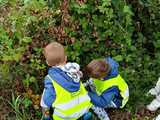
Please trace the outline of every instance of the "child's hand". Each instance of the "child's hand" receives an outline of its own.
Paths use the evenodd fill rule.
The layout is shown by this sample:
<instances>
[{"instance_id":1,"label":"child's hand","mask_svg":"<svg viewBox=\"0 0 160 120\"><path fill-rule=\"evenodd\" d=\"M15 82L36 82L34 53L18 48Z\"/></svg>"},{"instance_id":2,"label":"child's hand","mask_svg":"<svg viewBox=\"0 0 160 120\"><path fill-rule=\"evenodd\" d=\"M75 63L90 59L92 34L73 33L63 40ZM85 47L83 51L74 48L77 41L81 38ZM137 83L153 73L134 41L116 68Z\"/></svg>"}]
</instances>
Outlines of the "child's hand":
<instances>
[{"instance_id":1,"label":"child's hand","mask_svg":"<svg viewBox=\"0 0 160 120\"><path fill-rule=\"evenodd\" d=\"M44 115L42 120L52 120L49 115L45 115L45 117Z\"/></svg>"},{"instance_id":2,"label":"child's hand","mask_svg":"<svg viewBox=\"0 0 160 120\"><path fill-rule=\"evenodd\" d=\"M42 120L52 120L49 113L49 109L47 108L42 108L43 115Z\"/></svg>"}]
</instances>

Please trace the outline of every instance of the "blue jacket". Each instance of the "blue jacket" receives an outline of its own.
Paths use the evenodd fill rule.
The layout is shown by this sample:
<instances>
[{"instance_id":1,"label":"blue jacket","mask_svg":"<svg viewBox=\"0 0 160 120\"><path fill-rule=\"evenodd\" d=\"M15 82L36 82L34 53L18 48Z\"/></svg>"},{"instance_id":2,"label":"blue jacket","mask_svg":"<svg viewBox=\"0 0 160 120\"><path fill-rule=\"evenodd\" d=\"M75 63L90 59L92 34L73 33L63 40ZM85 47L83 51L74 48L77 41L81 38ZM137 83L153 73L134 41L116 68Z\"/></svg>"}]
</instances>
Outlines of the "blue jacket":
<instances>
[{"instance_id":1,"label":"blue jacket","mask_svg":"<svg viewBox=\"0 0 160 120\"><path fill-rule=\"evenodd\" d=\"M122 102L122 98L120 94L120 92L118 88L119 87L114 86L106 90L99 96L93 91L89 91L88 93L90 97L93 104L100 107L104 108L108 106L110 106L108 105L112 102L110 101L113 101L117 107L120 107ZM118 66L119 66L117 62L112 59L111 57L108 57L104 59L107 61L105 62L109 63L110 67L111 65L111 70L108 75L105 76L104 79L107 80L111 78L116 77L118 74Z\"/></svg>"},{"instance_id":2,"label":"blue jacket","mask_svg":"<svg viewBox=\"0 0 160 120\"><path fill-rule=\"evenodd\" d=\"M80 86L80 82L77 82L79 83L73 81L72 78L71 78L63 71L59 68L57 67L51 67L50 69L49 67L48 73L53 80L54 80L65 89L70 92L75 92L79 90ZM54 87L51 80L49 78L45 77L44 84L45 90L43 94L43 98L42 98L45 104L49 109L52 105L52 104L56 98L56 95Z\"/></svg>"}]
</instances>

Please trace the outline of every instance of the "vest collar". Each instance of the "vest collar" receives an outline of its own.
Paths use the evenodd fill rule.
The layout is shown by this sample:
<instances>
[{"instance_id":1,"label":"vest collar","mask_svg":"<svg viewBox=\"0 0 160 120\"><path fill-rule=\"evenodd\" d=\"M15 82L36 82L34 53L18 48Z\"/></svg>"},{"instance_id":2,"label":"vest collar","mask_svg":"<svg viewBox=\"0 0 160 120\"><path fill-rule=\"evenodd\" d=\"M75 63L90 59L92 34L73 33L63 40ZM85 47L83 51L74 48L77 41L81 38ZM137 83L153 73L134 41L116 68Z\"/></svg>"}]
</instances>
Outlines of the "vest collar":
<instances>
[{"instance_id":1,"label":"vest collar","mask_svg":"<svg viewBox=\"0 0 160 120\"><path fill-rule=\"evenodd\" d=\"M75 92L79 90L80 86L80 82L74 82L64 71L57 67L53 67L49 68L48 74L50 75L53 80L54 80L61 86L65 89L70 92Z\"/></svg>"}]
</instances>

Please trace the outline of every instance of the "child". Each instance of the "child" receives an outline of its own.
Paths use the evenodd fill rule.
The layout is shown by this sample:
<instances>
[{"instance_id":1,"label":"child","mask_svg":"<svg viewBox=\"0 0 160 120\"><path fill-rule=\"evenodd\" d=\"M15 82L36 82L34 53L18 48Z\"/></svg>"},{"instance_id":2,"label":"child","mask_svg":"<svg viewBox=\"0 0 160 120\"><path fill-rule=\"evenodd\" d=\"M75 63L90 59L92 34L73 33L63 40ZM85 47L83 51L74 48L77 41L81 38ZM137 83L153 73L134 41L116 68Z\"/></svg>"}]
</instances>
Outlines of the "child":
<instances>
[{"instance_id":1,"label":"child","mask_svg":"<svg viewBox=\"0 0 160 120\"><path fill-rule=\"evenodd\" d=\"M90 78L91 76L90 80L93 81L94 87L92 86L88 93L91 99L92 103L96 106L103 108L123 108L127 102L129 97L129 93L128 86L121 76L119 75L118 70L118 63L111 58L112 57L108 57L104 59L93 60L88 64L86 68L86 71L88 74Z\"/></svg>"},{"instance_id":2,"label":"child","mask_svg":"<svg viewBox=\"0 0 160 120\"><path fill-rule=\"evenodd\" d=\"M49 109L53 107L53 112L54 111L52 116L54 120L75 120L79 118L88 111L91 106L90 99L84 87L80 81L80 77L82 76L82 72L78 70L80 69L80 68L78 64L74 63L66 63L67 59L64 49L62 45L56 42L52 42L44 48L44 54L47 63L50 67L48 71L48 75L45 77L44 86L45 87L42 96L41 100L41 104L43 111L43 115L45 120L52 120L49 116Z\"/></svg>"}]
</instances>

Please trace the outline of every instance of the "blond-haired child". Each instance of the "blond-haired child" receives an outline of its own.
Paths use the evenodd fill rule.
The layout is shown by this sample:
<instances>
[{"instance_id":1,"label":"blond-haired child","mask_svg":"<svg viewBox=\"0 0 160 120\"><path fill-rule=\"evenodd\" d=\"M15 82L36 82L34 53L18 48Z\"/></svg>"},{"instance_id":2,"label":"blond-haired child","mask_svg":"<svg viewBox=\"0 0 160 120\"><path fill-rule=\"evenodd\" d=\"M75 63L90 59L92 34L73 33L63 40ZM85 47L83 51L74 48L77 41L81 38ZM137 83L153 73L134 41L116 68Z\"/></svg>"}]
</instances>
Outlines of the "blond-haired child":
<instances>
[{"instance_id":1,"label":"blond-haired child","mask_svg":"<svg viewBox=\"0 0 160 120\"><path fill-rule=\"evenodd\" d=\"M53 114L52 116L54 120L75 120L79 118L88 111L91 106L90 99L87 92L84 87L80 80L81 75L82 77L82 72L78 69L81 69L77 63L67 63L67 58L63 45L60 44L56 42L52 42L45 47L43 52L47 63L50 67L44 81L44 89L41 100L41 105L43 109L44 118L49 120L50 119L49 114L49 109L53 107Z\"/></svg>"}]
</instances>

